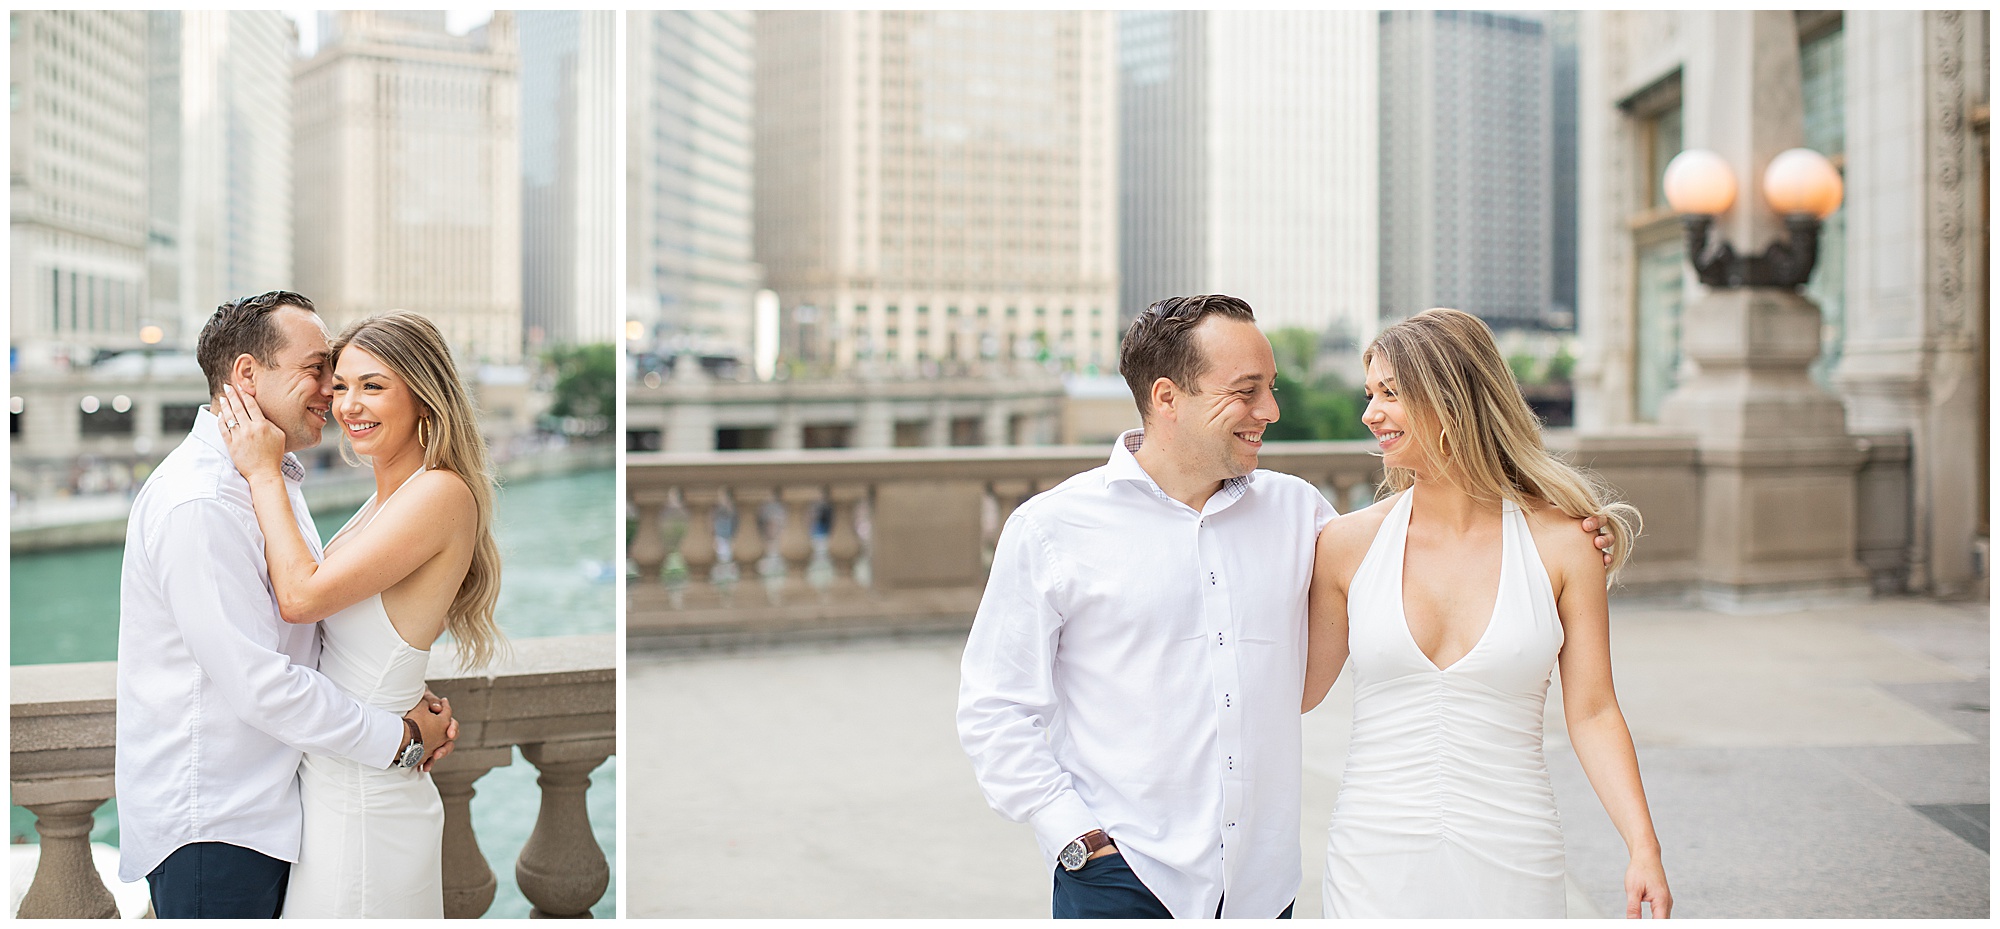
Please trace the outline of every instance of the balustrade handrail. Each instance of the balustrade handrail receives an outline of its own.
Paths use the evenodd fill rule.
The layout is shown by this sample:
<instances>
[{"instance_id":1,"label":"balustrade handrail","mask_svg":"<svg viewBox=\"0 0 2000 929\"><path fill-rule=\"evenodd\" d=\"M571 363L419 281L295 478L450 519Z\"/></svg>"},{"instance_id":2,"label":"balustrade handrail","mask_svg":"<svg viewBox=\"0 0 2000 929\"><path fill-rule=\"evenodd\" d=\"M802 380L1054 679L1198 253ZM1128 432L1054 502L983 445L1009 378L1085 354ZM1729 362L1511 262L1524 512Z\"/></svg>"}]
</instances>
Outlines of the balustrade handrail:
<instances>
[{"instance_id":1,"label":"balustrade handrail","mask_svg":"<svg viewBox=\"0 0 2000 929\"><path fill-rule=\"evenodd\" d=\"M838 638L922 630L963 630L976 606L995 538L1021 501L1108 460L1107 444L1082 446L938 447L633 453L627 456L627 499L635 519L629 554L639 573L628 588L628 643L634 647L694 648L804 638ZM1645 515L1645 532L1621 581L1621 593L1683 597L1701 575L1702 468L1720 453L1700 449L1695 436L1654 428L1628 428L1612 434L1549 430L1548 448L1594 471ZM1893 590L1909 545L1907 436L1854 435L1851 456L1861 469L1855 506L1862 522L1857 555L1876 572L1878 589ZM1260 467L1304 478L1326 490L1343 512L1368 503L1381 472L1375 442L1361 441L1268 442L1259 453Z\"/></svg>"},{"instance_id":2,"label":"balustrade handrail","mask_svg":"<svg viewBox=\"0 0 2000 929\"><path fill-rule=\"evenodd\" d=\"M462 672L449 642L438 643L430 657L428 683L434 692L449 699L460 728L454 751L431 772L446 806L445 859L446 916L474 918L490 907L497 884L473 836L469 808L476 780L495 767L511 764L515 746L540 771L541 807L534 830L516 862L517 882L539 915L586 915L608 887L609 865L591 830L583 798L591 772L616 751L616 644L611 634L513 640L510 654L485 670ZM43 846L35 878L21 904L20 916L75 917L116 915L91 862L88 841L94 810L113 795L116 694L115 661L16 666L11 669L11 787L13 802L34 811Z\"/></svg>"}]
</instances>

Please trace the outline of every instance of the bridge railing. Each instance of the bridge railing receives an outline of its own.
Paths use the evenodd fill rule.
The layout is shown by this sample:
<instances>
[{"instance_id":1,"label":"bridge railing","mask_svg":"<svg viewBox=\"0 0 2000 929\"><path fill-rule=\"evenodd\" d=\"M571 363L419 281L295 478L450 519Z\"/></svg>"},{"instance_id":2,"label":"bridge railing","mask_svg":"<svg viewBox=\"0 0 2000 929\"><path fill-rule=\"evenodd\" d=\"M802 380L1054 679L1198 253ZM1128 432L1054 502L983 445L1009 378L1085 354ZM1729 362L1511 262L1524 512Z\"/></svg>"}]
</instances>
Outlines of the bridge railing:
<instances>
[{"instance_id":1,"label":"bridge railing","mask_svg":"<svg viewBox=\"0 0 2000 929\"><path fill-rule=\"evenodd\" d=\"M678 648L965 628L976 608L997 534L1013 510L1026 498L1107 461L1108 447L1061 446L628 454L628 553L637 574L628 587L628 644L634 648ZM1702 466L1695 437L1651 432L1587 436L1560 429L1547 436L1551 448L1595 472L1644 514L1644 528L1618 592L1648 596L1692 596L1701 575ZM1856 483L1857 559L1871 569L1878 592L1899 590L1909 551L1909 443L1905 435L1855 436L1862 460ZM1317 485L1344 512L1372 501L1380 473L1373 442L1270 442L1260 453L1260 467L1297 475Z\"/></svg>"},{"instance_id":2,"label":"bridge railing","mask_svg":"<svg viewBox=\"0 0 2000 929\"><path fill-rule=\"evenodd\" d=\"M514 864L517 883L538 916L587 916L609 885L609 863L592 830L585 803L590 774L615 752L615 639L610 635L515 639L512 657L475 675L458 672L450 645L435 648L430 663L430 689L450 700L461 730L453 752L431 772L445 805L444 861L445 914L456 919L482 916L494 899L498 882L478 844L469 810L479 777L513 762L515 746L539 772L539 810L533 831ZM34 813L41 846L36 872L16 914L21 917L116 917L115 905L92 862L89 840L96 810L113 796L116 689L115 662L13 666L11 670L11 787L13 802Z\"/></svg>"}]
</instances>

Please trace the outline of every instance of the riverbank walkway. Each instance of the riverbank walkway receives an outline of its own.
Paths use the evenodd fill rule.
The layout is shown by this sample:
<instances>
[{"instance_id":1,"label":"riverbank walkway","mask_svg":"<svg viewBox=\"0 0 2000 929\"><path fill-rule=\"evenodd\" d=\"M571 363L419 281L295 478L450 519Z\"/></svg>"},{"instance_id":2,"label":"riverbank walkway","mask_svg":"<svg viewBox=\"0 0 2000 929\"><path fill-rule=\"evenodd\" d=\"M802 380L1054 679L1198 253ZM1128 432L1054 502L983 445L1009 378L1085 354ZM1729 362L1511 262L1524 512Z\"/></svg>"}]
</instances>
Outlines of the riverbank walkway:
<instances>
[{"instance_id":1,"label":"riverbank walkway","mask_svg":"<svg viewBox=\"0 0 2000 929\"><path fill-rule=\"evenodd\" d=\"M1747 616L1628 604L1614 606L1614 664L1619 696L1636 741L1679 917L1985 917L1989 915L1989 606L1887 598L1849 607ZM632 655L628 668L628 778L627 852L629 917L1047 917L1050 883L1029 830L989 811L956 742L953 721L962 636L724 652ZM1567 842L1572 916L1622 916L1625 850L1571 753L1552 693L1548 752ZM1305 871L1296 913L1316 917L1327 821L1339 784L1351 714L1351 688L1344 679L1326 703L1303 719L1306 766L1300 836Z\"/></svg>"}]
</instances>

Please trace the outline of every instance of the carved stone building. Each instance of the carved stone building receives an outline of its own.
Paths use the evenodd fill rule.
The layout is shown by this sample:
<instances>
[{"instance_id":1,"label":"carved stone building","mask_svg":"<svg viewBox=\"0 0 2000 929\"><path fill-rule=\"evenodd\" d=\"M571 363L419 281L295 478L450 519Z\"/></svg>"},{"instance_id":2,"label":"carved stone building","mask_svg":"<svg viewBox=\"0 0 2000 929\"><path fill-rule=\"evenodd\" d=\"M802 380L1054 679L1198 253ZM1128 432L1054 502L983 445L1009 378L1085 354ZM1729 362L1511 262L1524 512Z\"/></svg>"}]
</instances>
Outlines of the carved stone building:
<instances>
[{"instance_id":1,"label":"carved stone building","mask_svg":"<svg viewBox=\"0 0 2000 929\"><path fill-rule=\"evenodd\" d=\"M1840 399L1850 434L1906 433L1910 442L1908 562L1898 574L1909 590L1945 597L1967 595L1983 581L1988 530L1989 59L1990 12L1978 11L1796 12L1585 12L1580 23L1580 334L1585 344L1577 379L1577 425L1585 433L1657 430L1672 395L1698 373L1683 348L1712 334L1685 331L1683 310L1710 295L1688 268L1681 225L1666 203L1660 179L1667 162L1683 148L1756 148L1733 137L1744 113L1770 114L1752 133L1776 120L1834 162L1844 175L1846 202L1825 224L1816 274L1803 292L1821 311L1820 359L1809 369L1821 388ZM1779 219L1762 201L1762 162L1737 168L1739 195L1716 228L1740 253L1759 252L1784 234Z\"/></svg>"}]
</instances>

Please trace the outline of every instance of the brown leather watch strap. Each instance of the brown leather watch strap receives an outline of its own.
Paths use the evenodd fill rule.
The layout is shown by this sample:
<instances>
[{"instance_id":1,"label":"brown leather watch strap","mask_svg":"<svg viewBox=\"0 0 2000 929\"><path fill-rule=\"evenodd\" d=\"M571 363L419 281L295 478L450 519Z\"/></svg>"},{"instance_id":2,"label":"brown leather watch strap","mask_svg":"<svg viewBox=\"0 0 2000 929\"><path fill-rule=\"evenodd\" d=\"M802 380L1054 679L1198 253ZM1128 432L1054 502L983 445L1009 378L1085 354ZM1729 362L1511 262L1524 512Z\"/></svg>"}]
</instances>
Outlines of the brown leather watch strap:
<instances>
[{"instance_id":1,"label":"brown leather watch strap","mask_svg":"<svg viewBox=\"0 0 2000 929\"><path fill-rule=\"evenodd\" d=\"M1116 846L1109 835L1100 829L1095 829L1079 837L1083 843L1086 857L1091 856L1103 848Z\"/></svg>"}]
</instances>

